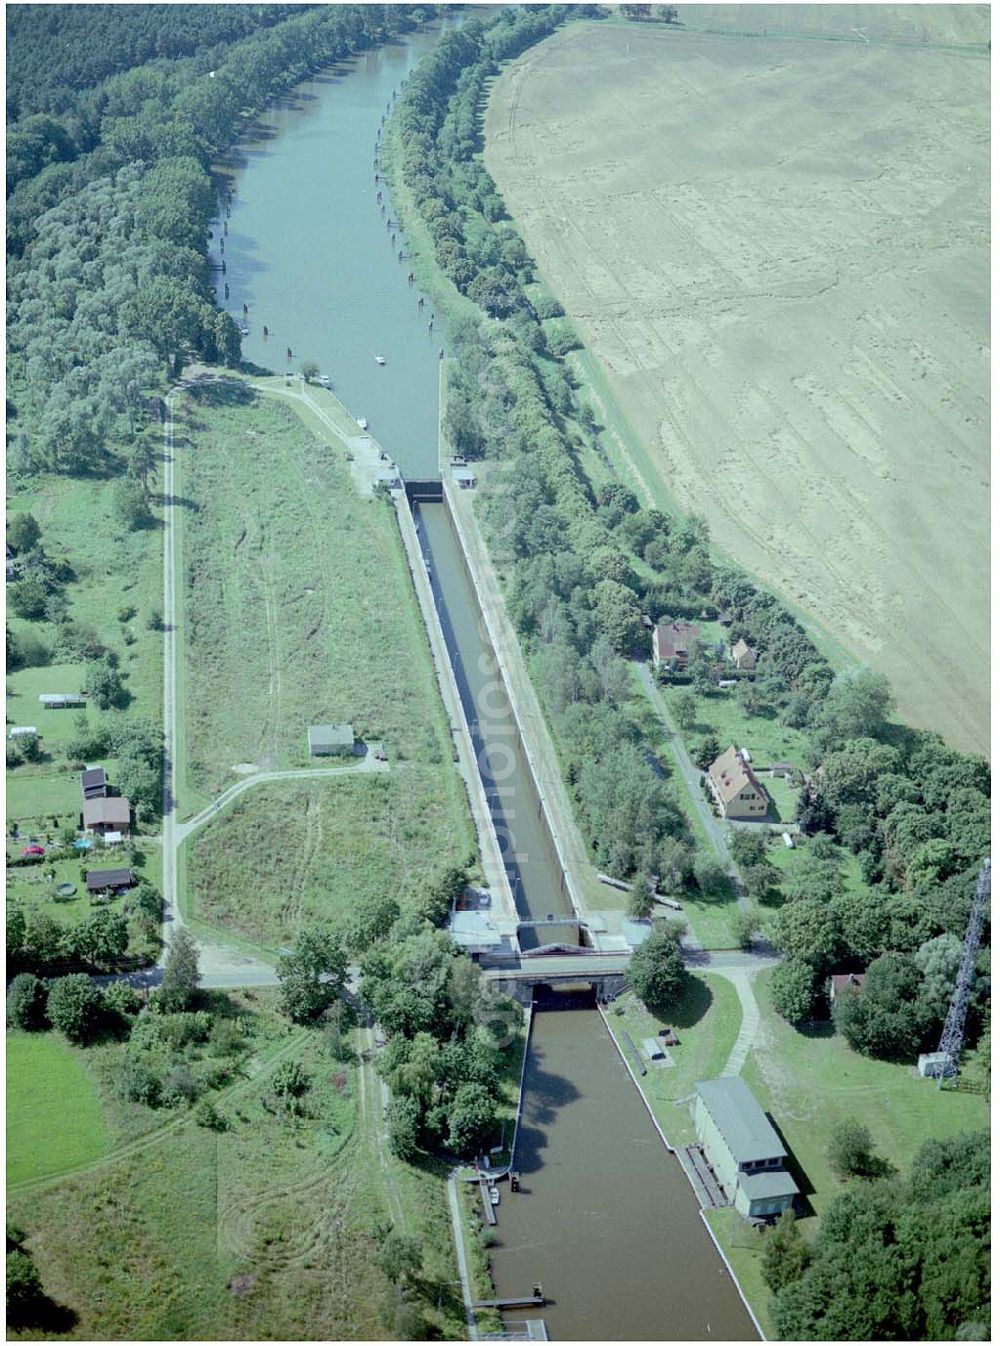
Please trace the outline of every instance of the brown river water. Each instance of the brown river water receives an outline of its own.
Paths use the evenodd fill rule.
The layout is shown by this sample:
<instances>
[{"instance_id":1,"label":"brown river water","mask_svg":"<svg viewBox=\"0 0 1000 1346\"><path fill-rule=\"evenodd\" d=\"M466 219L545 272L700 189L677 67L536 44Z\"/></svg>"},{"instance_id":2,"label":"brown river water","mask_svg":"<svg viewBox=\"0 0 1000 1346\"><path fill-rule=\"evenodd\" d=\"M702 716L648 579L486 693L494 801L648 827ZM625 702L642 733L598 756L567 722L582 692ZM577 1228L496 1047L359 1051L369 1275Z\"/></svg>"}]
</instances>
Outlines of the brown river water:
<instances>
[{"instance_id":1,"label":"brown river water","mask_svg":"<svg viewBox=\"0 0 1000 1346\"><path fill-rule=\"evenodd\" d=\"M438 356L444 332L430 331L414 290L389 238L376 200L372 158L378 124L394 90L436 39L436 30L410 36L307 81L264 116L232 154L228 167L233 193L225 251L227 274L217 276L220 302L239 319L246 302L250 333L244 340L244 357L278 371L315 358L350 411L368 417L372 431L406 476L437 476ZM596 1010L577 1006L536 1012L525 1081L524 1117L515 1154L523 1190L514 1195L504 1183L492 1259L498 1296L524 1295L539 1281L549 1302L544 1310L516 1310L510 1320L542 1315L553 1339L740 1340L757 1338L755 1327L699 1216L697 1202L677 1160L665 1148ZM468 715L480 719L483 736L509 737L502 700L490 699L490 723L479 713L492 659L445 507L420 508L420 531ZM519 908L525 917L569 914L523 761L516 760L494 815L516 838L507 858ZM487 793L496 785L484 766Z\"/></svg>"}]
</instances>

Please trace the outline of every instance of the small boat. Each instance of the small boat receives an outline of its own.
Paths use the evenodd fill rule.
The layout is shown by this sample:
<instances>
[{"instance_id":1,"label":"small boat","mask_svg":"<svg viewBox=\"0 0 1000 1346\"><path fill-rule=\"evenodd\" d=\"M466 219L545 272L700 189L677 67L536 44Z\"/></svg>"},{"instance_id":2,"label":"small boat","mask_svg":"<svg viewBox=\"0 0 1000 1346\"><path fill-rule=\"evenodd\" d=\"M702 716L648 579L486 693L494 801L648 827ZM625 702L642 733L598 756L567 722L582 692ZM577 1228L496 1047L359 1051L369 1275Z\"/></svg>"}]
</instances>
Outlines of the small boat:
<instances>
[{"instance_id":1,"label":"small boat","mask_svg":"<svg viewBox=\"0 0 1000 1346\"><path fill-rule=\"evenodd\" d=\"M245 337L249 336L250 331L249 327L245 325L240 325L239 332L241 337Z\"/></svg>"},{"instance_id":2,"label":"small boat","mask_svg":"<svg viewBox=\"0 0 1000 1346\"><path fill-rule=\"evenodd\" d=\"M489 1189L490 1202L493 1206L497 1206L500 1201L500 1193L498 1187L492 1185Z\"/></svg>"},{"instance_id":3,"label":"small boat","mask_svg":"<svg viewBox=\"0 0 1000 1346\"><path fill-rule=\"evenodd\" d=\"M362 430L368 430L368 420L364 417L358 417L357 422L359 426Z\"/></svg>"},{"instance_id":4,"label":"small boat","mask_svg":"<svg viewBox=\"0 0 1000 1346\"><path fill-rule=\"evenodd\" d=\"M327 375L319 375L316 380L322 387L329 388L331 385L331 378Z\"/></svg>"},{"instance_id":5,"label":"small boat","mask_svg":"<svg viewBox=\"0 0 1000 1346\"><path fill-rule=\"evenodd\" d=\"M386 363L386 358L380 354L376 354L374 357L377 364L383 367Z\"/></svg>"}]
</instances>

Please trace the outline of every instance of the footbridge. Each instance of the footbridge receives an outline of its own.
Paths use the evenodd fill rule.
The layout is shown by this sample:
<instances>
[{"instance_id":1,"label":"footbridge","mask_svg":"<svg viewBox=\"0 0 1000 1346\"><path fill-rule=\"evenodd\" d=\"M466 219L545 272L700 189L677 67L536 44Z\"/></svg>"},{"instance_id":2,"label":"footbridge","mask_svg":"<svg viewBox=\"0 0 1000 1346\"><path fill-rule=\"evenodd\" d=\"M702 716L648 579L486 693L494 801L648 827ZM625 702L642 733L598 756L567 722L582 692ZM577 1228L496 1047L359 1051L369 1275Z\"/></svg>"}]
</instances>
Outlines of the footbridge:
<instances>
[{"instance_id":1,"label":"footbridge","mask_svg":"<svg viewBox=\"0 0 1000 1346\"><path fill-rule=\"evenodd\" d=\"M588 986L592 988L598 1000L609 1000L625 988L625 974L630 955L626 953L607 954L581 951L577 953L555 954L521 958L501 964L490 965L488 960L481 960L481 966L487 982L501 993L509 995L523 1005L530 1005L539 989L546 988L556 991Z\"/></svg>"}]
</instances>

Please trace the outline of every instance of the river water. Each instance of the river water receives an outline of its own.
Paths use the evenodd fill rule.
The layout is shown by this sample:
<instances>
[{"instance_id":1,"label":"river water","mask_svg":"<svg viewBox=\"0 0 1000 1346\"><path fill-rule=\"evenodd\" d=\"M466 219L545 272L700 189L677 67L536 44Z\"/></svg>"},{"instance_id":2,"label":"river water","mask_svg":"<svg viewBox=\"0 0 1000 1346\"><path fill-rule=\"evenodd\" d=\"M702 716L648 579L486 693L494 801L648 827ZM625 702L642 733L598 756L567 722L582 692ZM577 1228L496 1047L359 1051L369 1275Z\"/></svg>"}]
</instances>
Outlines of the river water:
<instances>
[{"instance_id":1,"label":"river water","mask_svg":"<svg viewBox=\"0 0 1000 1346\"><path fill-rule=\"evenodd\" d=\"M239 321L247 304L244 358L280 371L314 359L353 414L366 417L376 438L408 477L436 477L440 330L428 331L430 304L422 310L397 253L377 202L372 152L381 117L401 81L437 39L432 29L366 54L303 84L255 124L224 165L233 191L226 231L216 221L211 256L226 261L226 273L217 275L219 300ZM754 1327L698 1215L696 1200L678 1164L665 1150L597 1012L589 1007L535 1014L516 1164L523 1178L520 1195L504 1189L492 1258L498 1295L523 1295L539 1280L550 1304L543 1312L551 1335L560 1339L742 1340L755 1338ZM494 665L454 533L443 506L422 506L418 514L421 536L469 720L485 744L515 744L509 708L497 689ZM571 909L537 812L537 798L519 754L497 749L484 773L520 912L525 919L569 915Z\"/></svg>"}]
</instances>

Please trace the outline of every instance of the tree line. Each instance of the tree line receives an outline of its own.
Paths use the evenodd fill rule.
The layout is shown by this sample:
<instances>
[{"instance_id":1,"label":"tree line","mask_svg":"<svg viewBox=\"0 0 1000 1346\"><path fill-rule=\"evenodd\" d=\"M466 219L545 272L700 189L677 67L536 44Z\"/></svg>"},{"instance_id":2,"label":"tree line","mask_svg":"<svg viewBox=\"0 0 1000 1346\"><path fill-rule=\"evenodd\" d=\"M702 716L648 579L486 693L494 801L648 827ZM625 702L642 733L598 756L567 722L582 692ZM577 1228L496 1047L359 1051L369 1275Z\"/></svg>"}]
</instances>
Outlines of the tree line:
<instances>
[{"instance_id":1,"label":"tree line","mask_svg":"<svg viewBox=\"0 0 1000 1346\"><path fill-rule=\"evenodd\" d=\"M861 970L877 962L870 992L860 998L860 1019L882 1025L866 1032L848 1026L852 1011L842 1010L843 1031L858 1050L897 1055L932 1039L942 1016L940 967L955 966L954 943L964 933L979 865L989 845L989 768L984 759L947 748L939 736L899 725L887 680L865 668L836 673L791 612L738 569L712 561L705 522L644 508L630 490L615 481L595 490L580 460L584 450L600 452L600 439L562 348L561 309L541 284L481 158L481 113L487 82L506 59L589 7L543 7L474 22L443 39L408 81L386 135L390 166L430 234L439 271L436 304L451 319L445 430L458 453L492 462L479 510L492 552L505 565L507 602L556 737L563 769L596 863L623 876L655 871L680 888L695 882L709 891L720 879L708 857L697 857L670 784L651 767L643 730L631 712L627 659L648 652L644 619L728 616L732 641L742 637L759 652L756 673L736 697L746 710L803 730L809 747L799 822L810 840L808 861L784 884L762 847L738 857L750 895L770 909L769 932L786 957L774 980L777 1007L795 1023L816 1014L828 974L837 967ZM875 1005L889 1001L888 985L908 988L904 1001L914 1006L893 1048ZM716 693L719 665L711 650L695 648L687 675L698 690ZM846 884L842 851L856 855L863 884ZM456 289L486 315L477 320L454 297ZM724 744L705 747L703 767Z\"/></svg>"}]
</instances>

